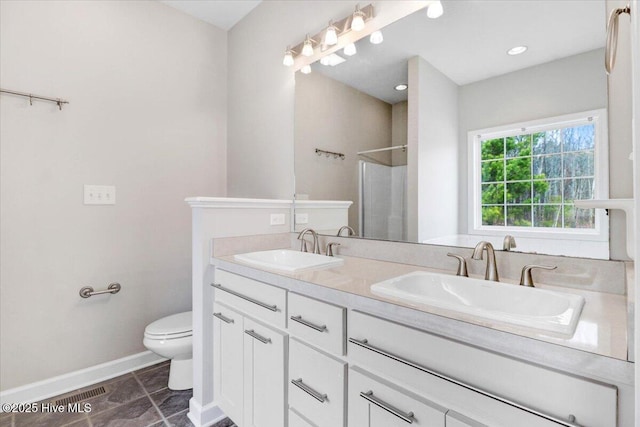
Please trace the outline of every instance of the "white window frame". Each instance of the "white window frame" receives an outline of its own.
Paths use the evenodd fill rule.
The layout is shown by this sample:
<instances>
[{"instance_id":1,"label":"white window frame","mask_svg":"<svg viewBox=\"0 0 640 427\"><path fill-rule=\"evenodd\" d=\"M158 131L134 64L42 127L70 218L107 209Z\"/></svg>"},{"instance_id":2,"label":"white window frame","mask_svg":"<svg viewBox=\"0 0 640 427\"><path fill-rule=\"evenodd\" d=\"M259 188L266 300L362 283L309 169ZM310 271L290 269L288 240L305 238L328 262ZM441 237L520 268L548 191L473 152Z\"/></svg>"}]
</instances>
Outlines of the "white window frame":
<instances>
[{"instance_id":1,"label":"white window frame","mask_svg":"<svg viewBox=\"0 0 640 427\"><path fill-rule=\"evenodd\" d=\"M608 217L604 209L595 209L595 229L577 229L505 226L492 226L482 225L481 192L481 140L539 132L558 128L575 126L585 123L595 123L594 169L595 177L594 199L607 199L609 195L609 173L607 109L598 109L588 111L505 125L477 130L468 132L469 164L469 204L468 233L478 235L502 236L509 234L518 237L602 241L609 241L609 230Z\"/></svg>"}]
</instances>

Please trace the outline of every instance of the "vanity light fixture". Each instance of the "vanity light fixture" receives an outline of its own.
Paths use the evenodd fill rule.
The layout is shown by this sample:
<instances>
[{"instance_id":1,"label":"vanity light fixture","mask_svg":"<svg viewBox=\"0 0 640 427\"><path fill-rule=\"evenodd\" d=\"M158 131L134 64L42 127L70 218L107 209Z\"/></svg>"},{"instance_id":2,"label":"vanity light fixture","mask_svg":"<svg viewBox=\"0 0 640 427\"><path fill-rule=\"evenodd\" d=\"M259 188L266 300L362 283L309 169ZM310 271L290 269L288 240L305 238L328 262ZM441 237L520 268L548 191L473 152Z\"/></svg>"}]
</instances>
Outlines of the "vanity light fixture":
<instances>
[{"instance_id":1,"label":"vanity light fixture","mask_svg":"<svg viewBox=\"0 0 640 427\"><path fill-rule=\"evenodd\" d=\"M338 55L334 53L333 53L329 55L322 58L321 57L320 63L323 65L328 66L332 66L332 67L340 64L346 61L345 59Z\"/></svg>"},{"instance_id":2,"label":"vanity light fixture","mask_svg":"<svg viewBox=\"0 0 640 427\"><path fill-rule=\"evenodd\" d=\"M325 32L324 43L327 46L332 46L336 44L337 44L338 39L336 27L334 26L333 21L330 21L328 26Z\"/></svg>"},{"instance_id":3,"label":"vanity light fixture","mask_svg":"<svg viewBox=\"0 0 640 427\"><path fill-rule=\"evenodd\" d=\"M300 71L304 74L310 74L312 70L310 65L308 64L302 67Z\"/></svg>"},{"instance_id":4,"label":"vanity light fixture","mask_svg":"<svg viewBox=\"0 0 640 427\"><path fill-rule=\"evenodd\" d=\"M370 4L362 8L356 6L355 11L342 19L338 21L330 21L329 26L325 28L319 33L312 37L308 33L303 41L292 48L287 47L283 61L283 65L292 67L300 56L311 57L317 53L313 50L320 45L321 52L325 51L338 44L339 38L350 31L359 31L363 29L367 22L373 18L374 14L374 7ZM345 55L350 56L355 54L355 46L346 48ZM381 42L381 34L379 33L373 39L378 40L377 44ZM303 59L298 66L299 67L309 61Z\"/></svg>"},{"instance_id":5,"label":"vanity light fixture","mask_svg":"<svg viewBox=\"0 0 640 427\"><path fill-rule=\"evenodd\" d=\"M313 45L314 40L310 38L311 37L307 34L304 42L303 43L302 51L301 52L303 56L308 56L306 57L312 56L314 52Z\"/></svg>"},{"instance_id":6,"label":"vanity light fixture","mask_svg":"<svg viewBox=\"0 0 640 427\"><path fill-rule=\"evenodd\" d=\"M406 84L399 84L394 87L394 89L397 91L403 91L408 89L408 85Z\"/></svg>"},{"instance_id":7,"label":"vanity light fixture","mask_svg":"<svg viewBox=\"0 0 640 427\"><path fill-rule=\"evenodd\" d=\"M360 10L359 5L356 5L355 10L352 17L351 24L351 30L356 31L361 31L365 26L365 14Z\"/></svg>"},{"instance_id":8,"label":"vanity light fixture","mask_svg":"<svg viewBox=\"0 0 640 427\"><path fill-rule=\"evenodd\" d=\"M435 0L430 3L427 7L427 16L432 19L434 19L438 18L443 15L444 9L443 11L443 6L440 0Z\"/></svg>"},{"instance_id":9,"label":"vanity light fixture","mask_svg":"<svg viewBox=\"0 0 640 427\"><path fill-rule=\"evenodd\" d=\"M293 55L294 53L289 46L288 46L285 52L285 54L283 60L283 65L289 67L287 66L292 66L294 63Z\"/></svg>"},{"instance_id":10,"label":"vanity light fixture","mask_svg":"<svg viewBox=\"0 0 640 427\"><path fill-rule=\"evenodd\" d=\"M343 52L346 56L352 56L356 54L357 52L356 47L354 43L350 43L344 47Z\"/></svg>"},{"instance_id":11,"label":"vanity light fixture","mask_svg":"<svg viewBox=\"0 0 640 427\"><path fill-rule=\"evenodd\" d=\"M378 30L378 31L373 32L370 36L370 42L373 44L378 44L382 43L384 39L383 38L382 32Z\"/></svg>"},{"instance_id":12,"label":"vanity light fixture","mask_svg":"<svg viewBox=\"0 0 640 427\"><path fill-rule=\"evenodd\" d=\"M528 47L523 45L524 46L517 46L512 48L507 51L507 54L513 56L521 54L527 51Z\"/></svg>"}]
</instances>

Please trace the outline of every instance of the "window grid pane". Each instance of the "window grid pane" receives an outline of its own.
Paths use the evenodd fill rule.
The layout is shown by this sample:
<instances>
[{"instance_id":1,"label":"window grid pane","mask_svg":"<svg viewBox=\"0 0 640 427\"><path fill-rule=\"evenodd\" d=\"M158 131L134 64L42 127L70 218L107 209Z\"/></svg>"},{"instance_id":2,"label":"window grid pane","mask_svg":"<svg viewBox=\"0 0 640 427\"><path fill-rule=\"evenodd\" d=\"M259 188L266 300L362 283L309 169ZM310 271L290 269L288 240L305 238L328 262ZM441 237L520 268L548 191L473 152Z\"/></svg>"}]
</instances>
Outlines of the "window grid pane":
<instances>
[{"instance_id":1,"label":"window grid pane","mask_svg":"<svg viewBox=\"0 0 640 427\"><path fill-rule=\"evenodd\" d=\"M595 228L595 215L593 209L576 209L572 200L593 198L595 183L595 127L592 123L570 127L561 127L543 132L519 133L499 138L489 138L480 141L481 153L481 197L482 225L551 228Z\"/></svg>"}]
</instances>

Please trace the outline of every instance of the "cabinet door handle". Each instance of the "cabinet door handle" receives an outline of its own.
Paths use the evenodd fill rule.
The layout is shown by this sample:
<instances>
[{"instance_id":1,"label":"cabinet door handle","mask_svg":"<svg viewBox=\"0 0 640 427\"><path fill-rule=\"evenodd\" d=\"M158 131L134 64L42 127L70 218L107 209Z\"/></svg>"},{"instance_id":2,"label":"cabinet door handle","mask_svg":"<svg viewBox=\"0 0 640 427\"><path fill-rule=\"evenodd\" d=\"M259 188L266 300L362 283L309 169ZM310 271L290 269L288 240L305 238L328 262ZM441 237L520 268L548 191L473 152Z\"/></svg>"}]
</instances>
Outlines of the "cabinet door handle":
<instances>
[{"instance_id":1,"label":"cabinet door handle","mask_svg":"<svg viewBox=\"0 0 640 427\"><path fill-rule=\"evenodd\" d=\"M320 332L324 332L328 329L326 325L319 326L308 321L303 319L300 315L296 316L291 316L290 319L303 325L313 329Z\"/></svg>"},{"instance_id":2,"label":"cabinet door handle","mask_svg":"<svg viewBox=\"0 0 640 427\"><path fill-rule=\"evenodd\" d=\"M278 311L277 305L271 305L242 294L216 283L210 284L215 288L226 292L248 301L267 309L274 312Z\"/></svg>"},{"instance_id":3,"label":"cabinet door handle","mask_svg":"<svg viewBox=\"0 0 640 427\"><path fill-rule=\"evenodd\" d=\"M364 399L386 411L399 418L407 423L412 424L414 420L414 416L413 412L406 413L393 406L374 396L373 391L369 390L369 391L360 393L360 397L364 398Z\"/></svg>"},{"instance_id":4,"label":"cabinet door handle","mask_svg":"<svg viewBox=\"0 0 640 427\"><path fill-rule=\"evenodd\" d=\"M316 391L307 385L303 383L302 379L300 378L296 380L291 380L291 383L314 398L320 402L324 403L327 399L327 395L325 394L320 393Z\"/></svg>"},{"instance_id":5,"label":"cabinet door handle","mask_svg":"<svg viewBox=\"0 0 640 427\"><path fill-rule=\"evenodd\" d=\"M213 316L219 319L228 324L233 324L234 322L234 320L225 316L221 313L220 312L218 313L213 313Z\"/></svg>"},{"instance_id":6,"label":"cabinet door handle","mask_svg":"<svg viewBox=\"0 0 640 427\"><path fill-rule=\"evenodd\" d=\"M244 332L250 336L265 344L271 343L271 339L270 338L266 338L260 335L253 330L245 330Z\"/></svg>"},{"instance_id":7,"label":"cabinet door handle","mask_svg":"<svg viewBox=\"0 0 640 427\"><path fill-rule=\"evenodd\" d=\"M361 347L408 366L452 383L504 403L552 421L560 425L568 427L580 427L575 422L575 417L570 415L567 420L563 419L557 417L540 411L509 399L492 393L446 375L430 369L419 364L375 346L369 344L367 339L358 340L349 336L348 342Z\"/></svg>"}]
</instances>

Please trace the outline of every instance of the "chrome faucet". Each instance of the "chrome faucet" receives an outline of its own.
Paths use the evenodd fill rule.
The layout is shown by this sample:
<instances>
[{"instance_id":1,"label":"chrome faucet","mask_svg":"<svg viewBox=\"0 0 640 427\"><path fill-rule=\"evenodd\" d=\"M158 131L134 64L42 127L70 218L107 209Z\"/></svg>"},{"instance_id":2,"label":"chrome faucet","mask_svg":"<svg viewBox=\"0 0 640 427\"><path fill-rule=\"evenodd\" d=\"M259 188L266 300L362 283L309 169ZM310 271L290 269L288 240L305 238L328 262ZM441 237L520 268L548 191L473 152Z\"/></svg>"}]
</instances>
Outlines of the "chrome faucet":
<instances>
[{"instance_id":1,"label":"chrome faucet","mask_svg":"<svg viewBox=\"0 0 640 427\"><path fill-rule=\"evenodd\" d=\"M347 230L347 236L351 236L355 235L355 233L354 229L347 225L345 225L340 228L336 236L339 237L340 237L343 231L343 230Z\"/></svg>"},{"instance_id":2,"label":"chrome faucet","mask_svg":"<svg viewBox=\"0 0 640 427\"><path fill-rule=\"evenodd\" d=\"M515 237L511 235L506 235L503 242L503 250L505 251L509 251L514 248L516 248L516 244Z\"/></svg>"},{"instance_id":3,"label":"chrome faucet","mask_svg":"<svg viewBox=\"0 0 640 427\"><path fill-rule=\"evenodd\" d=\"M498 282L499 280L496 261L495 256L494 247L490 242L484 241L480 241L476 246L472 255L472 259L477 260L483 260L483 253L486 249L487 255L487 263L485 276L485 280L489 280Z\"/></svg>"},{"instance_id":4,"label":"chrome faucet","mask_svg":"<svg viewBox=\"0 0 640 427\"><path fill-rule=\"evenodd\" d=\"M306 228L300 232L297 238L299 240L301 240L301 252L308 252L307 243L305 236L307 233L311 233L313 240L313 246L312 251L316 254L320 254L320 246L318 240L318 235L314 230L310 228Z\"/></svg>"}]
</instances>

